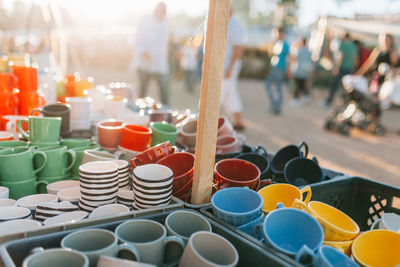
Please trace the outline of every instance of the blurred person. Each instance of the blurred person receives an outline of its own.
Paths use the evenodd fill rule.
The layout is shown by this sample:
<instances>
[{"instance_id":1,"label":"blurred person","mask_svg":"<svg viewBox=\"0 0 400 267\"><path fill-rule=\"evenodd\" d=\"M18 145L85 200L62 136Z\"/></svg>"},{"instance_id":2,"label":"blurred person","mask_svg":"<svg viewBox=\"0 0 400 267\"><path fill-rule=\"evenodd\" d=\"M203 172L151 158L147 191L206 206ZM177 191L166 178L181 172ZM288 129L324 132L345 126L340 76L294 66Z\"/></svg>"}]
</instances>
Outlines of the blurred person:
<instances>
[{"instance_id":1,"label":"blurred person","mask_svg":"<svg viewBox=\"0 0 400 267\"><path fill-rule=\"evenodd\" d=\"M221 105L225 112L233 115L234 123L234 128L237 130L244 130L244 125L241 112L242 112L242 102L238 90L238 77L240 73L242 63L241 61L241 57L243 49L244 39L244 30L239 20L233 17L233 11L231 8L229 16L227 36L224 63L224 75L221 88Z\"/></svg>"},{"instance_id":2,"label":"blurred person","mask_svg":"<svg viewBox=\"0 0 400 267\"><path fill-rule=\"evenodd\" d=\"M198 54L200 43L197 42L197 35L195 38L186 40L180 52L180 65L182 69L184 74L185 86L186 89L189 93L194 94L196 85L198 80Z\"/></svg>"},{"instance_id":3,"label":"blurred person","mask_svg":"<svg viewBox=\"0 0 400 267\"><path fill-rule=\"evenodd\" d=\"M364 45L360 40L355 40L353 41L357 48L358 52L358 61L356 65L356 68L359 69L364 63L368 58L371 53L371 50Z\"/></svg>"},{"instance_id":4,"label":"blurred person","mask_svg":"<svg viewBox=\"0 0 400 267\"><path fill-rule=\"evenodd\" d=\"M135 47L138 63L138 73L140 85L140 97L147 97L147 88L150 80L155 79L160 90L161 98L161 102L165 104L169 104L169 77L168 54L169 36L168 21L166 17L167 11L167 6L161 2L156 6L153 14L144 18L138 26L135 43Z\"/></svg>"},{"instance_id":5,"label":"blurred person","mask_svg":"<svg viewBox=\"0 0 400 267\"><path fill-rule=\"evenodd\" d=\"M296 86L294 93L294 97L291 102L292 106L299 106L302 102L306 104L310 102L311 99L309 89L309 81L313 68L312 54L311 53L307 46L307 39L302 37L297 46L294 50L295 50L293 54L291 59L294 63L294 72L293 74ZM302 98L300 103L300 94Z\"/></svg>"},{"instance_id":6,"label":"blurred person","mask_svg":"<svg viewBox=\"0 0 400 267\"><path fill-rule=\"evenodd\" d=\"M283 90L282 85L284 82L285 75L287 70L291 68L287 65L289 65L287 61L287 57L289 53L289 47L288 43L284 39L285 35L283 28L274 29L272 33L275 39L272 48L271 69L265 81L267 93L269 97L271 106L269 111L273 114L280 115L283 103ZM277 96L276 98L273 89L274 85L276 89Z\"/></svg>"},{"instance_id":7,"label":"blurred person","mask_svg":"<svg viewBox=\"0 0 400 267\"><path fill-rule=\"evenodd\" d=\"M358 52L357 48L353 42L349 33L345 33L344 38L343 38L339 47L339 51L337 59L335 63L335 66L332 72L334 79L330 89L329 96L323 104L325 107L329 107L332 103L335 95L338 89L342 84L342 79L345 75L352 74L356 66L358 59Z\"/></svg>"}]
</instances>

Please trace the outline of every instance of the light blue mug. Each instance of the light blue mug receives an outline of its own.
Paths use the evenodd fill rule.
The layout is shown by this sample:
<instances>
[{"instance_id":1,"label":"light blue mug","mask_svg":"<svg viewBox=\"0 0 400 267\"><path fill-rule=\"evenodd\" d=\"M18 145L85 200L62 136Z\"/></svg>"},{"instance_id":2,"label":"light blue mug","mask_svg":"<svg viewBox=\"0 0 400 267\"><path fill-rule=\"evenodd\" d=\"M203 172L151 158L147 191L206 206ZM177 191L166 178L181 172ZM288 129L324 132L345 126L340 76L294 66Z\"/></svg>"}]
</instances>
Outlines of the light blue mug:
<instances>
[{"instance_id":1,"label":"light blue mug","mask_svg":"<svg viewBox=\"0 0 400 267\"><path fill-rule=\"evenodd\" d=\"M308 247L304 246L296 256L296 260L299 261L301 257L308 257L312 259L312 266L325 267L345 266L348 267L355 267L359 266L350 258L346 255L334 248L325 245L319 248L316 256Z\"/></svg>"},{"instance_id":2,"label":"light blue mug","mask_svg":"<svg viewBox=\"0 0 400 267\"><path fill-rule=\"evenodd\" d=\"M314 255L318 249L322 246L324 238L324 233L322 227L316 219L304 211L292 208L284 208L283 204L279 202L277 209L268 214L262 226L262 230L264 237L264 243L270 245L274 248L294 258L301 263L307 265L312 263L314 259Z\"/></svg>"},{"instance_id":3,"label":"light blue mug","mask_svg":"<svg viewBox=\"0 0 400 267\"><path fill-rule=\"evenodd\" d=\"M211 201L213 212L215 216L234 226L239 226L250 222L260 217L262 213L263 202L263 198L256 192L246 187L231 187L220 190L213 195Z\"/></svg>"},{"instance_id":4,"label":"light blue mug","mask_svg":"<svg viewBox=\"0 0 400 267\"><path fill-rule=\"evenodd\" d=\"M261 227L257 227L262 224L265 219L265 217L264 213L260 213L262 214L256 219L250 222L243 225L238 226L237 228L242 231L250 235L259 240L263 240L263 233L262 235Z\"/></svg>"}]
</instances>

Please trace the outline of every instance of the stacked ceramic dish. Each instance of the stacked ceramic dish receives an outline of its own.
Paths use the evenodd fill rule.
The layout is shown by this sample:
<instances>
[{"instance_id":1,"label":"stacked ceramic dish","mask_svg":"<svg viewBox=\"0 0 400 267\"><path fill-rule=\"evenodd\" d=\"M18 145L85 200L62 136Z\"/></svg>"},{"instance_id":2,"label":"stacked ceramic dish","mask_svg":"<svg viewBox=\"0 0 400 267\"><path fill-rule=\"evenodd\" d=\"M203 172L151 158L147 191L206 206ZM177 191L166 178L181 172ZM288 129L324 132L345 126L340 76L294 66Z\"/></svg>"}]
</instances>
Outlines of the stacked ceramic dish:
<instances>
[{"instance_id":1,"label":"stacked ceramic dish","mask_svg":"<svg viewBox=\"0 0 400 267\"><path fill-rule=\"evenodd\" d=\"M49 218L65 213L76 211L78 210L78 207L66 201L62 201L64 202L52 203L44 203L37 205L36 210L35 216L35 220L42 221L43 221Z\"/></svg>"},{"instance_id":2,"label":"stacked ceramic dish","mask_svg":"<svg viewBox=\"0 0 400 267\"><path fill-rule=\"evenodd\" d=\"M112 162L116 163L118 166L119 187L119 189L130 189L129 184L129 174L130 170L129 169L129 165L128 161L122 160L113 160Z\"/></svg>"},{"instance_id":3,"label":"stacked ceramic dish","mask_svg":"<svg viewBox=\"0 0 400 267\"><path fill-rule=\"evenodd\" d=\"M109 161L94 161L83 164L79 167L80 179L80 188L81 194L79 202L79 208L84 211L91 212L96 208L103 205L116 203L119 181L118 170L118 166L116 163Z\"/></svg>"},{"instance_id":4,"label":"stacked ceramic dish","mask_svg":"<svg viewBox=\"0 0 400 267\"><path fill-rule=\"evenodd\" d=\"M3 222L12 220L23 219L32 219L32 214L30 210L30 209L23 207L0 207L0 223Z\"/></svg>"},{"instance_id":5,"label":"stacked ceramic dish","mask_svg":"<svg viewBox=\"0 0 400 267\"><path fill-rule=\"evenodd\" d=\"M133 184L134 198L133 209L142 209L165 205L169 204L171 196L172 191L173 173L170 168L159 164L146 164L148 165L137 166L133 171Z\"/></svg>"},{"instance_id":6,"label":"stacked ceramic dish","mask_svg":"<svg viewBox=\"0 0 400 267\"><path fill-rule=\"evenodd\" d=\"M122 204L131 208L133 207L134 197L134 193L132 190L124 189L119 189L117 197L117 202L120 204Z\"/></svg>"}]
</instances>

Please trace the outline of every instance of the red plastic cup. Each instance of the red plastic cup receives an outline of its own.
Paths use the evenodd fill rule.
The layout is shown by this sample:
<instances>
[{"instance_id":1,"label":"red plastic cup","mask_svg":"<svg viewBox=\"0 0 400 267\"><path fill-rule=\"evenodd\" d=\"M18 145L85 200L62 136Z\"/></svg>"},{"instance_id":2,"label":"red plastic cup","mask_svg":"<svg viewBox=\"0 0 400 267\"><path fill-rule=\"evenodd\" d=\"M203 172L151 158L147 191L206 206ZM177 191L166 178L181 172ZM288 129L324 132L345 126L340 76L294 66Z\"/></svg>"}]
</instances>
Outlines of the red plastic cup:
<instances>
[{"instance_id":1,"label":"red plastic cup","mask_svg":"<svg viewBox=\"0 0 400 267\"><path fill-rule=\"evenodd\" d=\"M124 148L135 151L139 151L139 152L143 151L147 149L151 140L151 129L148 128L140 125L136 125L128 124L123 127L121 135L121 140L120 145Z\"/></svg>"}]
</instances>

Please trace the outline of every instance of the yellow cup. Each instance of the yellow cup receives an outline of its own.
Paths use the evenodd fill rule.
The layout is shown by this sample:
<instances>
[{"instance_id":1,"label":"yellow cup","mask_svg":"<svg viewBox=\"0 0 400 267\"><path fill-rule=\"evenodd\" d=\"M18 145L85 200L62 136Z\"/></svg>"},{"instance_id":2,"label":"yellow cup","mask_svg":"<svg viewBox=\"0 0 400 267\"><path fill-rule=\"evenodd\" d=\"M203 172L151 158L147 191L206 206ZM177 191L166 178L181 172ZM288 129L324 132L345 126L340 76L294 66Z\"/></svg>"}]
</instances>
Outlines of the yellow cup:
<instances>
[{"instance_id":1,"label":"yellow cup","mask_svg":"<svg viewBox=\"0 0 400 267\"><path fill-rule=\"evenodd\" d=\"M312 201L307 204L297 199L293 203L292 207L304 210L317 219L321 225L324 231L324 240L329 241L348 241L353 239L360 231L359 227L356 222L347 215L341 211L327 204L317 201Z\"/></svg>"},{"instance_id":2,"label":"yellow cup","mask_svg":"<svg viewBox=\"0 0 400 267\"><path fill-rule=\"evenodd\" d=\"M400 234L392 231L386 230L374 230L363 233L359 236L353 241L352 249L352 254L356 262L362 266L381 267L394 266L398 266L400 263Z\"/></svg>"},{"instance_id":3,"label":"yellow cup","mask_svg":"<svg viewBox=\"0 0 400 267\"><path fill-rule=\"evenodd\" d=\"M324 241L323 244L326 245L330 246L337 249L338 250L350 257L351 255L351 248L353 241L354 240L349 240L351 241Z\"/></svg>"},{"instance_id":4,"label":"yellow cup","mask_svg":"<svg viewBox=\"0 0 400 267\"><path fill-rule=\"evenodd\" d=\"M276 209L278 203L281 202L286 207L291 207L295 199L300 199L301 201L303 197L303 193L307 193L306 197L304 201L306 203L310 202L311 196L311 189L308 185L300 190L296 187L290 184L279 183L277 184L272 184L265 187L258 191L258 192L262 197L264 201L263 210L264 213L268 213Z\"/></svg>"}]
</instances>

